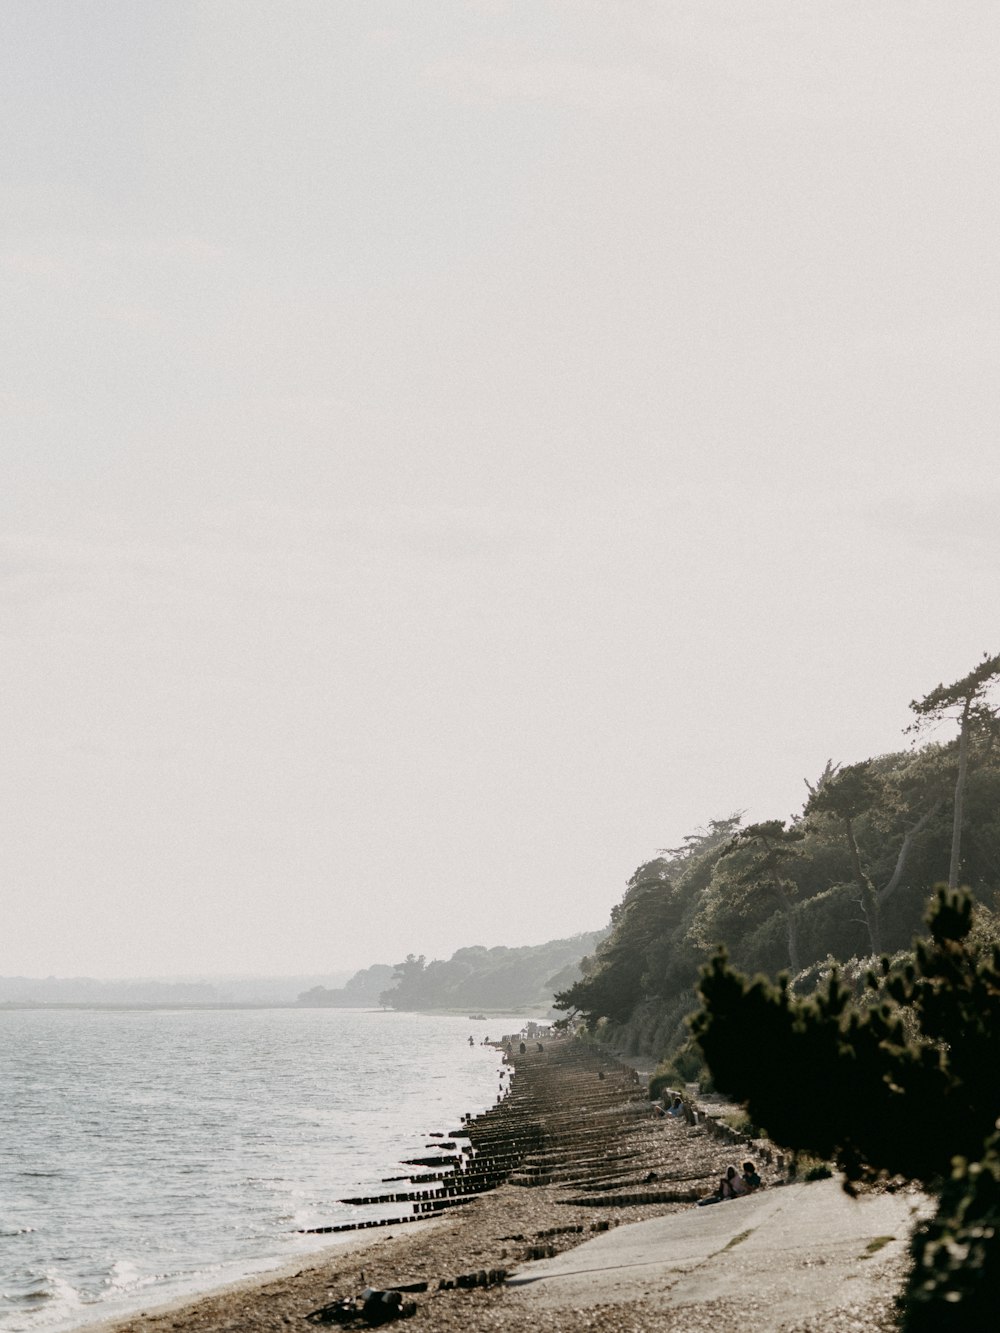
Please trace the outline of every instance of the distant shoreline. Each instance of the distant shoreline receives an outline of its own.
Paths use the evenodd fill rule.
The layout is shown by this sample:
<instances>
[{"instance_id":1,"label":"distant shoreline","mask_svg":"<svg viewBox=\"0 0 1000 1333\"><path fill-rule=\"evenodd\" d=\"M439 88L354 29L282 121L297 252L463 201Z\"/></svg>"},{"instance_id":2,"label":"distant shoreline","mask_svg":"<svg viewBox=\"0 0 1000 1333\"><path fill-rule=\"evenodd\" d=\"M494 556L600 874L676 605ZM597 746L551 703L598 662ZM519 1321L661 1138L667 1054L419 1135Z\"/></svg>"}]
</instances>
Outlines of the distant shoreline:
<instances>
[{"instance_id":1,"label":"distant shoreline","mask_svg":"<svg viewBox=\"0 0 1000 1333\"><path fill-rule=\"evenodd\" d=\"M300 1008L293 1002L276 1002L272 1001L250 1002L162 1002L68 1001L47 1001L9 1000L0 1002L0 1009L117 1009L121 1010L176 1009L259 1009Z\"/></svg>"},{"instance_id":2,"label":"distant shoreline","mask_svg":"<svg viewBox=\"0 0 1000 1333\"><path fill-rule=\"evenodd\" d=\"M0 1011L29 1011L46 1010L119 1012L136 1011L208 1011L313 1010L376 1013L403 1013L428 1016L455 1017L467 1016L469 1022L481 1022L504 1017L522 1017L529 1020L545 1020L548 1011L538 1006L505 1008L491 1012L487 1010L476 1016L466 1015L463 1009L398 1009L386 1006L362 1005L301 1004L297 1001L205 1001L184 1003L180 1001L119 1002L109 1001L43 1001L9 1000L0 1002Z\"/></svg>"}]
</instances>

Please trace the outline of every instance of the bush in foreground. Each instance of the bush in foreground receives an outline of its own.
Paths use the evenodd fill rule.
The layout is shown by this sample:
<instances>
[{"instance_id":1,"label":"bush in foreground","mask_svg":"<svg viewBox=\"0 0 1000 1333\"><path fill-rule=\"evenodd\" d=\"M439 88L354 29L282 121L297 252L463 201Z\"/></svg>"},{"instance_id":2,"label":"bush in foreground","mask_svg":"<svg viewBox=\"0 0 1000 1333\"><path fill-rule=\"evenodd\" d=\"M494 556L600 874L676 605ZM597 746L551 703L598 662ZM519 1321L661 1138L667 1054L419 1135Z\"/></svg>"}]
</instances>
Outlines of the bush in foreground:
<instances>
[{"instance_id":1,"label":"bush in foreground","mask_svg":"<svg viewBox=\"0 0 1000 1333\"><path fill-rule=\"evenodd\" d=\"M914 959L895 972L883 958L881 979L871 977L871 1004L859 1006L834 971L825 988L806 1000L792 996L786 980L746 979L730 968L721 952L703 972L700 989L704 1004L692 1026L719 1089L744 1104L750 1116L778 1142L836 1162L851 1183L899 1174L941 1194L936 1217L918 1228L911 1246L913 1267L905 1301L905 1327L910 1330L981 1330L985 1309L994 1309L1000 1276L1000 1162L996 1130L1000 1101L1000 947L979 947L972 937L973 907L970 895L940 888L929 917L930 939L918 942Z\"/></svg>"}]
</instances>

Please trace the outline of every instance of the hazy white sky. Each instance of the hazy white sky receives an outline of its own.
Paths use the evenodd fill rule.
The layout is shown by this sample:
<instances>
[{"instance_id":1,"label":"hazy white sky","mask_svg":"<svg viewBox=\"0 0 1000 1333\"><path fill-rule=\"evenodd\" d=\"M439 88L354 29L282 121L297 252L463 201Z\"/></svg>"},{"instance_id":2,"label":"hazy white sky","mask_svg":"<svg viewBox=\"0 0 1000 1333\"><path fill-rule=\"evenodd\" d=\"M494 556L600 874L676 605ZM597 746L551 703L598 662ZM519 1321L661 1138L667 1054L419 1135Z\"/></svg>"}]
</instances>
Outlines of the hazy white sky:
<instances>
[{"instance_id":1,"label":"hazy white sky","mask_svg":"<svg viewBox=\"0 0 1000 1333\"><path fill-rule=\"evenodd\" d=\"M1000 539L997 77L1000 23L995 3L946 0L517 0L3 0L0 49L2 360L0 974L280 973L348 967L473 944L523 944L602 925L635 865L715 816L787 817L825 763L903 747L908 701L998 650Z\"/></svg>"}]
</instances>

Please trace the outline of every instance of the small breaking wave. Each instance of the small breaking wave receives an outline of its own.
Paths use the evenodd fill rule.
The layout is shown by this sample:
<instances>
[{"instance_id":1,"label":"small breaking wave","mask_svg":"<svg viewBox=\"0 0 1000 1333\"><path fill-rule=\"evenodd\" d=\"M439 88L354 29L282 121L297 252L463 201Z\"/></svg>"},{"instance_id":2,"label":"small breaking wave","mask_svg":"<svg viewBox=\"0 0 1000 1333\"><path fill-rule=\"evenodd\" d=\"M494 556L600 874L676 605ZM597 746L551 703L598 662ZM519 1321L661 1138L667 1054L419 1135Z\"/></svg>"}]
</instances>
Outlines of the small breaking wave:
<instances>
[{"instance_id":1,"label":"small breaking wave","mask_svg":"<svg viewBox=\"0 0 1000 1333\"><path fill-rule=\"evenodd\" d=\"M54 1272L48 1271L40 1273L23 1271L10 1276L1 1293L3 1300L28 1309L36 1309L41 1306L56 1306L67 1311L78 1308L82 1303L80 1295L71 1284Z\"/></svg>"},{"instance_id":2,"label":"small breaking wave","mask_svg":"<svg viewBox=\"0 0 1000 1333\"><path fill-rule=\"evenodd\" d=\"M163 1275L152 1273L143 1273L137 1265L128 1260L120 1259L113 1262L108 1272L103 1279L102 1284L106 1291L116 1293L124 1293L140 1290L162 1280Z\"/></svg>"}]
</instances>

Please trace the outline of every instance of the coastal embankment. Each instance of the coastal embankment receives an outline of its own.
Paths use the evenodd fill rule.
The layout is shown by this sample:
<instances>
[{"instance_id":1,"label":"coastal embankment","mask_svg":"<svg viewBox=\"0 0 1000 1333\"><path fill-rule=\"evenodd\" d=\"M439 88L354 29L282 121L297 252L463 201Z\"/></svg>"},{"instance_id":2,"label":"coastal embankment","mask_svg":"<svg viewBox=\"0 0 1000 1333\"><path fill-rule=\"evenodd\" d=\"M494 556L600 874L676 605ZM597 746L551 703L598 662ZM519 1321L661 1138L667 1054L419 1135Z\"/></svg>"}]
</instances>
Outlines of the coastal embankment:
<instances>
[{"instance_id":1,"label":"coastal embankment","mask_svg":"<svg viewBox=\"0 0 1000 1333\"><path fill-rule=\"evenodd\" d=\"M113 1333L263 1333L324 1323L321 1310L370 1290L401 1290L415 1308L406 1326L429 1333L475 1333L479 1330L606 1330L629 1333L655 1329L792 1330L891 1329L914 1200L888 1195L856 1205L840 1197L835 1182L793 1185L765 1145L734 1142L704 1121L653 1117L638 1075L597 1046L561 1039L512 1046L509 1088L490 1112L427 1135L427 1157L406 1163L407 1175L385 1181L383 1193L360 1200L352 1239L296 1268L226 1288L200 1299L90 1328ZM694 1208L729 1164L750 1155L758 1163L766 1188L755 1196L710 1208ZM364 1217L366 1207L391 1202L399 1209L396 1219Z\"/></svg>"}]
</instances>

